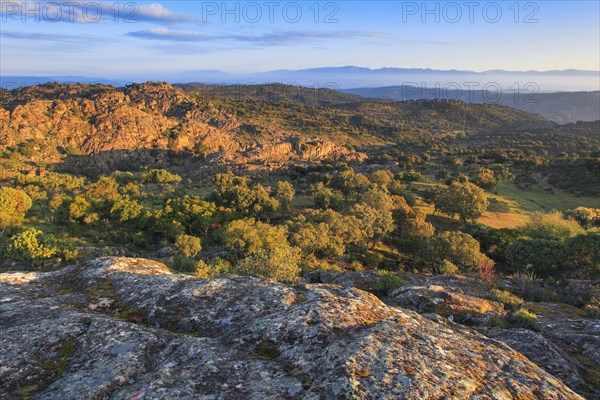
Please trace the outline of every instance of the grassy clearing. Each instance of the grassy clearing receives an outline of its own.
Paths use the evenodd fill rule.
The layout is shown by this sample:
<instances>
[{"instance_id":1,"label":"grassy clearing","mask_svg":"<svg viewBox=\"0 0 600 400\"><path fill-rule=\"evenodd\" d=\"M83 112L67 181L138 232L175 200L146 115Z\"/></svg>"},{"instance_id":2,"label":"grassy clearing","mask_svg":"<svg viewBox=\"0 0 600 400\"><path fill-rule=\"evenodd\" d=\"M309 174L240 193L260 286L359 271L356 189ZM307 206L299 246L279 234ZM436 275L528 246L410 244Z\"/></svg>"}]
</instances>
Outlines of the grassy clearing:
<instances>
[{"instance_id":1,"label":"grassy clearing","mask_svg":"<svg viewBox=\"0 0 600 400\"><path fill-rule=\"evenodd\" d=\"M498 184L496 194L488 192L490 203L488 209L477 222L496 228L516 228L524 225L532 214L539 211L564 210L571 209L581 206L595 208L600 207L600 200L592 197L580 197L558 189L536 185L530 189L523 190L511 183ZM440 216L431 216L434 210L433 206L425 203L419 198L417 202L417 207L429 215L428 220L441 229L451 230L456 228L454 220ZM445 186L443 184L428 182L417 182L412 184L413 188L419 191Z\"/></svg>"},{"instance_id":2,"label":"grassy clearing","mask_svg":"<svg viewBox=\"0 0 600 400\"><path fill-rule=\"evenodd\" d=\"M596 208L600 206L600 199L592 197L579 197L575 195L556 188L544 187L537 185L528 190L521 190L513 184L499 184L497 190L499 196L509 201L516 203L520 210L531 213L537 211L565 210L575 208L580 206Z\"/></svg>"}]
</instances>

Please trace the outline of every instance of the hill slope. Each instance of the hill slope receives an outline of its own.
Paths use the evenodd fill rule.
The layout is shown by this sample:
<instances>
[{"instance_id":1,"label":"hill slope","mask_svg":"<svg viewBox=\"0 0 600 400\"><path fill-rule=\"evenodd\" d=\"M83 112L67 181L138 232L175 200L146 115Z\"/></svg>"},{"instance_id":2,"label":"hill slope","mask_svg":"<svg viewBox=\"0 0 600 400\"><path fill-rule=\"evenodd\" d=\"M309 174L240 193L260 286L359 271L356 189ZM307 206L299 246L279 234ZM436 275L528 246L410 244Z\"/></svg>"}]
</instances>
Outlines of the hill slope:
<instances>
[{"instance_id":1,"label":"hill slope","mask_svg":"<svg viewBox=\"0 0 600 400\"><path fill-rule=\"evenodd\" d=\"M540 93L530 94L526 90L516 98L514 92L506 91L496 103L536 114L561 124L580 121L593 121L600 120L600 91L577 92ZM470 103L490 103L489 99L495 99L496 93L487 94L482 91L433 90L424 90L411 86L388 86L390 87L344 89L343 93L358 95L368 98L401 101L426 99L452 99Z\"/></svg>"},{"instance_id":2,"label":"hill slope","mask_svg":"<svg viewBox=\"0 0 600 400\"><path fill-rule=\"evenodd\" d=\"M155 149L180 151L184 150L205 156L213 155L226 162L239 163L331 158L353 160L364 159L354 148L389 144L426 144L440 135L460 130L470 133L504 131L520 128L541 128L553 125L543 119L524 112L497 105L469 104L453 101L422 101L399 103L368 101L357 102L355 97L324 90L326 105L312 101L310 89L289 87L277 102L265 98L265 93L254 86L242 99L232 99L230 94L212 93L210 100L199 94L196 87L178 88L165 83L145 83L119 88L103 85L73 85L49 84L2 92L0 115L0 148L4 150L25 147L32 161L37 157L50 161L60 158L61 154L87 154L123 150Z\"/></svg>"}]
</instances>

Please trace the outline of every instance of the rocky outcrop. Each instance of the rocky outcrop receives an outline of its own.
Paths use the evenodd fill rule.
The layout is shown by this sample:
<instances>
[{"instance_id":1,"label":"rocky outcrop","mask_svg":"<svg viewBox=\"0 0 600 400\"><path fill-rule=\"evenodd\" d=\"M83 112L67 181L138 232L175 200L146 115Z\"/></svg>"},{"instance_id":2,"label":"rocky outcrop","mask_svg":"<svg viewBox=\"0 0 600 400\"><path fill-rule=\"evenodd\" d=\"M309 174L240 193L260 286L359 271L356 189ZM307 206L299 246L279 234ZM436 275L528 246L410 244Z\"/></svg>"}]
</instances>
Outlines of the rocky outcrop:
<instances>
[{"instance_id":1,"label":"rocky outcrop","mask_svg":"<svg viewBox=\"0 0 600 400\"><path fill-rule=\"evenodd\" d=\"M495 316L504 313L504 306L500 303L468 295L461 291L448 290L442 286L432 285L428 286L410 286L401 288L394 291L389 295L387 301L390 304L413 310L420 313L435 313L451 319L452 320L467 325L480 325L485 323Z\"/></svg>"},{"instance_id":2,"label":"rocky outcrop","mask_svg":"<svg viewBox=\"0 0 600 400\"><path fill-rule=\"evenodd\" d=\"M238 121L235 116L214 107L210 102L195 97L166 83L147 83L118 88L100 85L47 85L30 87L4 93L0 109L0 150L29 141L37 146L29 161L36 161L38 156L45 161L59 161L62 153L80 153L86 155L105 155L106 160L96 160L100 167L115 164L114 158L120 156L119 151L144 150L185 150L206 156L217 153L227 153L222 159L230 163L261 162L300 160L344 159L349 161L362 160L365 156L338 144L322 141L309 142L304 149L296 149L292 142L299 132L288 132L267 126L251 127ZM248 130L257 132L249 136Z\"/></svg>"},{"instance_id":3,"label":"rocky outcrop","mask_svg":"<svg viewBox=\"0 0 600 400\"><path fill-rule=\"evenodd\" d=\"M342 272L327 270L314 270L307 273L304 278L308 283L322 283L339 285L346 288L351 288L353 287L371 292L375 292L378 288L379 276L375 270L353 271Z\"/></svg>"},{"instance_id":4,"label":"rocky outcrop","mask_svg":"<svg viewBox=\"0 0 600 400\"><path fill-rule=\"evenodd\" d=\"M554 344L539 333L526 329L510 329L504 330L498 329L489 333L490 336L505 343L514 349L525 355L532 361L539 365L580 393L592 394L593 389L585 383L585 379L580 372L586 368L582 363Z\"/></svg>"},{"instance_id":5,"label":"rocky outcrop","mask_svg":"<svg viewBox=\"0 0 600 400\"><path fill-rule=\"evenodd\" d=\"M462 275L443 275L430 277L405 273L399 274L405 282L404 286L389 293L381 292L377 284L378 280L376 272L370 270L357 272L312 271L304 277L308 282L337 284L346 287L356 287L381 295L383 300L388 304L416 311L425 317L441 324L458 323L468 326L489 337L502 341L521 353L550 373L558 377L570 387L587 398L600 398L600 321L586 317L580 309L566 304L525 302L522 306L537 316L537 331L526 329L502 329L495 327L494 319L503 319L507 314L503 304L489 299L491 287L487 283ZM576 299L595 289L591 283L576 282L579 288L584 286L585 290L570 290L575 294L570 297ZM516 285L509 279L505 279L501 285L509 288Z\"/></svg>"},{"instance_id":6,"label":"rocky outcrop","mask_svg":"<svg viewBox=\"0 0 600 400\"><path fill-rule=\"evenodd\" d=\"M24 397L38 399L184 399L188 398L225 399L404 399L459 398L496 399L538 398L543 399L575 399L581 398L555 378L506 345L456 324L438 324L411 311L387 306L373 295L356 289L327 285L299 284L292 287L260 279L227 277L206 280L171 274L162 264L140 259L101 258L52 273L0 274L0 366L0 398Z\"/></svg>"},{"instance_id":7,"label":"rocky outcrop","mask_svg":"<svg viewBox=\"0 0 600 400\"><path fill-rule=\"evenodd\" d=\"M300 146L294 143L290 140L284 140L257 146L252 148L244 154L248 162L262 161L273 162L278 162L292 160L314 161L326 159L336 160L355 161L362 162L367 158L366 154L347 149L347 148L328 141L314 140Z\"/></svg>"}]
</instances>

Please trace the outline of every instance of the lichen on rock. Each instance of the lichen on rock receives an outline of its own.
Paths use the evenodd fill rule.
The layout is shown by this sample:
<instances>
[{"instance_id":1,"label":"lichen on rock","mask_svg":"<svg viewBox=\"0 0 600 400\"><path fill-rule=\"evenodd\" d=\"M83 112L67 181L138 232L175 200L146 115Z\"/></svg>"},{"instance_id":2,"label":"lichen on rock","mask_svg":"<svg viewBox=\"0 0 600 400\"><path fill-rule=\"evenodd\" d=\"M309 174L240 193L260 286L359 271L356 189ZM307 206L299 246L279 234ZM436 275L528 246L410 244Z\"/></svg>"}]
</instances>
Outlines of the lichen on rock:
<instances>
[{"instance_id":1,"label":"lichen on rock","mask_svg":"<svg viewBox=\"0 0 600 400\"><path fill-rule=\"evenodd\" d=\"M285 285L266 280L246 277L226 277L209 280L171 274L159 264L140 259L102 258L51 273L39 273L33 281L19 285L5 283L4 275L0 276L0 322L2 326L0 342L0 398L22 397L25 390L31 399L135 398L140 399L274 399L287 398L310 399L354 399L505 398L576 399L581 398L557 379L506 345L458 324L438 324L412 311L386 305L374 295L357 289L321 284ZM110 309L114 304L135 309L142 320L126 320ZM109 296L114 301L106 308L89 309L89 305L98 300L95 295ZM49 365L57 366L60 373L43 368Z\"/></svg>"}]
</instances>

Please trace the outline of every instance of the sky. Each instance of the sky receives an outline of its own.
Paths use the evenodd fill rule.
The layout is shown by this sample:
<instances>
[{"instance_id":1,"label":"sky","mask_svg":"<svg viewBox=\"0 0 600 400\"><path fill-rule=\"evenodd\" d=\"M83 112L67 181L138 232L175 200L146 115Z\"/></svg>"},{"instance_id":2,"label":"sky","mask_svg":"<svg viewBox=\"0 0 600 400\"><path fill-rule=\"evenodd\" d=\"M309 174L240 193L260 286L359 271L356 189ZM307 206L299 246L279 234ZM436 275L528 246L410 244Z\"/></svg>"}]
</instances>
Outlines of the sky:
<instances>
[{"instance_id":1,"label":"sky","mask_svg":"<svg viewBox=\"0 0 600 400\"><path fill-rule=\"evenodd\" d=\"M194 71L215 70L238 73L351 65L372 68L385 67L451 69L480 71L499 69L518 71L578 69L600 71L600 1L496 1L417 2L409 1L292 1L261 0L253 2L219 1L92 1L42 1L0 0L0 75L51 76L75 75L121 79L170 79Z\"/></svg>"}]
</instances>

